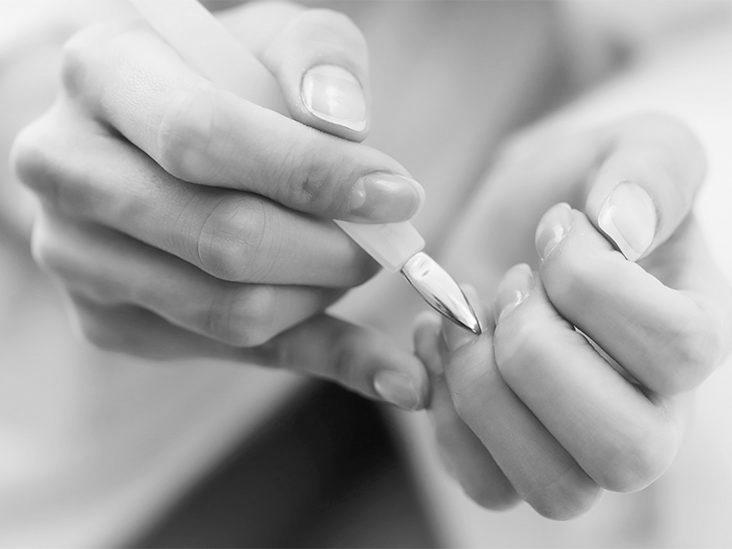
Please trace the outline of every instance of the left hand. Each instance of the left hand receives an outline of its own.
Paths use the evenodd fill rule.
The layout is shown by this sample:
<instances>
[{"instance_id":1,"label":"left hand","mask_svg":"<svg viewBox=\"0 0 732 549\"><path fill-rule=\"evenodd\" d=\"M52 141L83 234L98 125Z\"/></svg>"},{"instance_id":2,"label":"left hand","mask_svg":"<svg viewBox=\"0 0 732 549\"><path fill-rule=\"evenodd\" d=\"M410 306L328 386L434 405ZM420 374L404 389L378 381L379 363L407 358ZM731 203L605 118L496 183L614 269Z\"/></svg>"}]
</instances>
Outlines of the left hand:
<instances>
[{"instance_id":1,"label":"left hand","mask_svg":"<svg viewBox=\"0 0 732 549\"><path fill-rule=\"evenodd\" d=\"M447 246L450 264L470 256L477 260L460 270L465 279L482 282L482 295L496 298L484 334L478 337L451 326L443 326L443 340L438 319L423 316L414 335L417 353L435 375L432 411L438 444L458 480L471 497L488 508L506 508L522 498L543 515L557 520L573 517L589 509L602 489L625 492L641 489L660 476L672 461L682 437L690 389L702 382L729 351L732 331L732 300L729 286L712 259L690 209L705 172L704 152L686 127L664 116L633 117L599 130L565 138L541 129L515 143L497 166L484 192ZM512 267L498 283L507 266L525 260L538 267L535 273L526 264Z\"/></svg>"}]
</instances>

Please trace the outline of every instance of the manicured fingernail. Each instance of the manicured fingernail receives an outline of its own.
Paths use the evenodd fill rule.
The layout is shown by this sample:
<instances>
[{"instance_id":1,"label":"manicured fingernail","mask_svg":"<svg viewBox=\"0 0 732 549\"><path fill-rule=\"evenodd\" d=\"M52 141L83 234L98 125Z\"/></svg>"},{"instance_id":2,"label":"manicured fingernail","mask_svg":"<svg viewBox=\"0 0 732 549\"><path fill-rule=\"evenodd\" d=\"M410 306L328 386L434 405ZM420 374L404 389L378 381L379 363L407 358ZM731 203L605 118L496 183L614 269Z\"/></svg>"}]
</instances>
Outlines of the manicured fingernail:
<instances>
[{"instance_id":1,"label":"manicured fingernail","mask_svg":"<svg viewBox=\"0 0 732 549\"><path fill-rule=\"evenodd\" d=\"M519 306L528 296L533 285L533 275L530 267L526 264L520 264L509 270L499 285L497 293L494 311L496 323L498 324L501 318Z\"/></svg>"},{"instance_id":2,"label":"manicured fingernail","mask_svg":"<svg viewBox=\"0 0 732 549\"><path fill-rule=\"evenodd\" d=\"M539 222L536 233L535 240L536 249L542 261L547 259L550 255L567 235L572 225L572 211L569 205L565 203L561 203L554 206L547 211Z\"/></svg>"},{"instance_id":3,"label":"manicured fingernail","mask_svg":"<svg viewBox=\"0 0 732 549\"><path fill-rule=\"evenodd\" d=\"M359 132L366 129L367 121L366 105L363 90L359 82L352 73L341 67L334 65L323 64L312 67L304 74L301 84L301 97L305 106L312 114L321 119Z\"/></svg>"},{"instance_id":4,"label":"manicured fingernail","mask_svg":"<svg viewBox=\"0 0 732 549\"><path fill-rule=\"evenodd\" d=\"M641 257L651 244L655 235L657 219L655 206L649 194L640 186L634 183L622 182L613 191L604 202L599 214L597 222L600 228L628 260L635 261Z\"/></svg>"},{"instance_id":5,"label":"manicured fingernail","mask_svg":"<svg viewBox=\"0 0 732 549\"><path fill-rule=\"evenodd\" d=\"M405 410L417 410L421 405L421 399L415 385L409 377L399 372L389 371L381 371L376 374L374 378L373 385L376 392L382 399L396 406Z\"/></svg>"},{"instance_id":6,"label":"manicured fingernail","mask_svg":"<svg viewBox=\"0 0 732 549\"><path fill-rule=\"evenodd\" d=\"M407 220L417 213L424 200L424 191L421 185L412 179L394 174L382 173L372 173L361 178L355 183L351 192L350 211L349 220L356 221L386 222Z\"/></svg>"}]
</instances>

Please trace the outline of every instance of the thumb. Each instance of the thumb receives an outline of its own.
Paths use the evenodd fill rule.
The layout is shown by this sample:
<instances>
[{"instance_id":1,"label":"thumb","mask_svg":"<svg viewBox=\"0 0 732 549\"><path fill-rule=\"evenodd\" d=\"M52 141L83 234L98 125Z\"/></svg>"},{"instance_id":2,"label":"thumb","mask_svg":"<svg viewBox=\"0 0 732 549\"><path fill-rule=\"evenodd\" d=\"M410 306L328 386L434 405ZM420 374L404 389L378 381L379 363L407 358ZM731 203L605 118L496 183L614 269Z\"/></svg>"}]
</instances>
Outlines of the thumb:
<instances>
[{"instance_id":1,"label":"thumb","mask_svg":"<svg viewBox=\"0 0 732 549\"><path fill-rule=\"evenodd\" d=\"M356 141L362 141L366 136L369 124L368 106L369 102L368 59L366 42L360 31L348 17L338 12L324 9L301 10L297 15L289 17L282 27L260 51L257 56L279 82L291 117L299 122L337 136Z\"/></svg>"},{"instance_id":2,"label":"thumb","mask_svg":"<svg viewBox=\"0 0 732 549\"><path fill-rule=\"evenodd\" d=\"M260 83L255 89L264 91L260 95L242 94L248 99L263 107L285 114L304 124L336 136L359 142L366 137L369 124L368 106L369 102L368 58L366 42L360 31L348 17L336 11L325 9L309 9L287 2L254 2L222 14L221 21L267 71L256 71L256 78L261 79L269 77L271 82ZM279 88L285 104L277 97L271 97L271 90Z\"/></svg>"},{"instance_id":3,"label":"thumb","mask_svg":"<svg viewBox=\"0 0 732 549\"><path fill-rule=\"evenodd\" d=\"M612 128L606 152L595 175L589 181L585 210L591 220L629 260L635 261L645 256L671 236L690 211L697 191L703 181L706 166L703 150L691 131L673 118L660 115L644 115L625 120Z\"/></svg>"}]
</instances>

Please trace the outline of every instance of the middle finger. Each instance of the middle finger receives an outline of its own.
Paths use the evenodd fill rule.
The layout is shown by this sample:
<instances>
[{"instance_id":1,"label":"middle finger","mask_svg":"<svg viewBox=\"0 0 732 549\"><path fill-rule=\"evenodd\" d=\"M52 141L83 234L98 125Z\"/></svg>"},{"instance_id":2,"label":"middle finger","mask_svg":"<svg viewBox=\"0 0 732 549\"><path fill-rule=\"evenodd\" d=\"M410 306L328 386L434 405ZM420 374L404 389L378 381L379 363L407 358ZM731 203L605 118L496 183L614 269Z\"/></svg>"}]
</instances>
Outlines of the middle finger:
<instances>
[{"instance_id":1,"label":"middle finger","mask_svg":"<svg viewBox=\"0 0 732 549\"><path fill-rule=\"evenodd\" d=\"M82 138L66 135L55 139L46 135L45 140L53 139L35 168L46 176L25 178L42 184L34 189L45 201L65 214L108 226L152 246L172 254L221 279L240 282L313 285L328 287L348 287L366 280L376 269L376 264L331 221L319 219L286 208L257 195L222 189L199 186L179 180L164 171L143 153L114 137L97 133Z\"/></svg>"}]
</instances>

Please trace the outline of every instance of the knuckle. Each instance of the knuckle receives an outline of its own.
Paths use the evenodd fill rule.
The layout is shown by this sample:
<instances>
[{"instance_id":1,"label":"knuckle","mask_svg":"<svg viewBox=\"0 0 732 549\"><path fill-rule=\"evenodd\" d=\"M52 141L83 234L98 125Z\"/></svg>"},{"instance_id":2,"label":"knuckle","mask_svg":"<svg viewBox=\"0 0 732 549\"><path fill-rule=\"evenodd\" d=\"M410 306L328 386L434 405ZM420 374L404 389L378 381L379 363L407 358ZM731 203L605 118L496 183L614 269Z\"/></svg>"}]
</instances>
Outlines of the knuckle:
<instances>
[{"instance_id":1,"label":"knuckle","mask_svg":"<svg viewBox=\"0 0 732 549\"><path fill-rule=\"evenodd\" d=\"M204 180L210 177L206 167L212 164L206 161L208 154L215 120L216 96L211 86L204 84L182 92L179 97L171 101L160 120L156 135L157 161L168 173L182 180L191 181Z\"/></svg>"},{"instance_id":2,"label":"knuckle","mask_svg":"<svg viewBox=\"0 0 732 549\"><path fill-rule=\"evenodd\" d=\"M604 467L594 477L600 486L614 492L633 492L645 488L658 478L669 466L675 454L678 444L676 434L670 425L663 423L661 425L629 426L623 430L623 436L606 452Z\"/></svg>"},{"instance_id":3,"label":"knuckle","mask_svg":"<svg viewBox=\"0 0 732 549\"><path fill-rule=\"evenodd\" d=\"M253 347L266 343L273 336L274 312L274 288L262 286L243 288L223 293L223 299L214 304L208 316L208 330L214 337L234 346Z\"/></svg>"},{"instance_id":4,"label":"knuckle","mask_svg":"<svg viewBox=\"0 0 732 549\"><path fill-rule=\"evenodd\" d=\"M59 168L59 162L54 151L57 150L48 143L48 133L44 129L42 118L22 130L15 139L11 150L10 161L11 166L19 180L28 188L37 194L44 196L55 196L56 178L52 176Z\"/></svg>"},{"instance_id":5,"label":"knuckle","mask_svg":"<svg viewBox=\"0 0 732 549\"><path fill-rule=\"evenodd\" d=\"M590 481L586 475L577 467L573 466L554 480L531 491L525 498L530 505L541 515L551 520L564 521L576 518L587 512L595 504L600 492L599 487Z\"/></svg>"},{"instance_id":6,"label":"knuckle","mask_svg":"<svg viewBox=\"0 0 732 549\"><path fill-rule=\"evenodd\" d=\"M53 210L57 210L74 212L83 210L92 199L97 180L90 175L92 171L75 135L58 133L54 128L58 124L50 113L20 131L14 142L10 154L10 165L18 180L41 200L45 206Z\"/></svg>"},{"instance_id":7,"label":"knuckle","mask_svg":"<svg viewBox=\"0 0 732 549\"><path fill-rule=\"evenodd\" d=\"M272 254L263 254L263 249L266 244L268 219L265 204L255 197L243 196L236 198L223 198L215 204L202 225L197 238L197 251L200 264L206 271L215 276L226 280L255 282L264 277L272 264Z\"/></svg>"},{"instance_id":8,"label":"knuckle","mask_svg":"<svg viewBox=\"0 0 732 549\"><path fill-rule=\"evenodd\" d=\"M98 23L87 26L73 35L63 45L61 59L61 80L63 88L69 97L78 98L83 102L89 99L98 98L105 88L105 75L111 66L110 59L118 59L130 45L137 43L140 33L150 33L141 20L126 20L112 23Z\"/></svg>"},{"instance_id":9,"label":"knuckle","mask_svg":"<svg viewBox=\"0 0 732 549\"><path fill-rule=\"evenodd\" d=\"M61 60L61 81L64 88L71 96L81 95L88 81L88 76L93 67L99 51L108 32L104 32L106 25L99 24L85 28L73 35L63 46Z\"/></svg>"}]
</instances>

